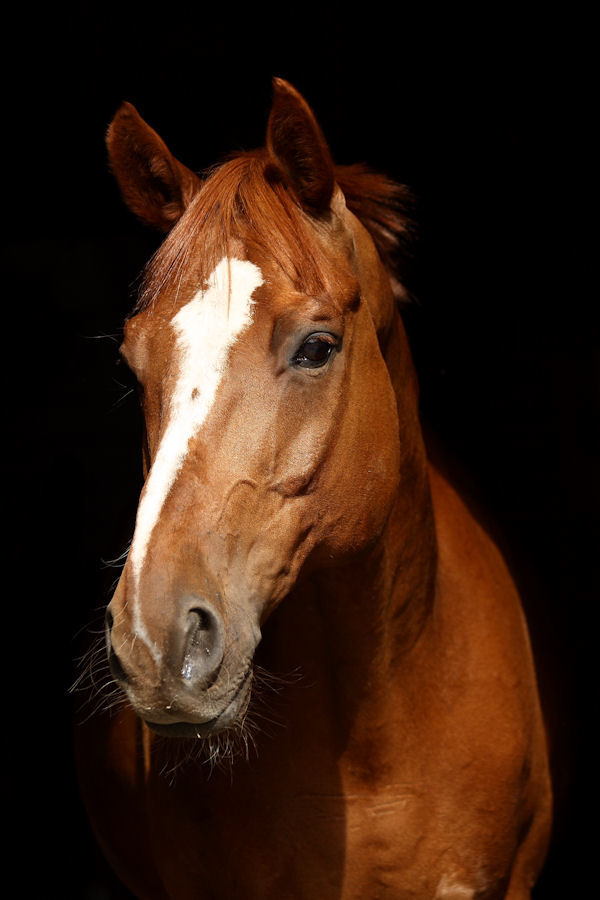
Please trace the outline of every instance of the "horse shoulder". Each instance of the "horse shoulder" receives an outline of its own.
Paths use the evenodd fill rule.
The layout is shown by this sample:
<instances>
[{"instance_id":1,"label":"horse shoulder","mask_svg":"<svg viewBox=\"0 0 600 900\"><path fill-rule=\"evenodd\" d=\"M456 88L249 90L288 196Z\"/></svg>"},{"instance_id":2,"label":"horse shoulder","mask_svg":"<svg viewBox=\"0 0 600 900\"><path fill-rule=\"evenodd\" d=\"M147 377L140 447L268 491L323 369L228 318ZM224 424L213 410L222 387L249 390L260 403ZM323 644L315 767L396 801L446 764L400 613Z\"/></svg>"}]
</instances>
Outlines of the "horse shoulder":
<instances>
[{"instance_id":1,"label":"horse shoulder","mask_svg":"<svg viewBox=\"0 0 600 900\"><path fill-rule=\"evenodd\" d=\"M472 820L479 839L489 829L490 840L496 844L500 855L513 854L511 889L519 897L520 884L533 883L544 858L550 831L552 801L545 731L538 695L535 671L527 626L518 592L498 548L445 480L433 470L431 480L438 544L438 593L435 614L442 650L438 673L442 714L447 732L448 754L443 766L457 789L477 812Z\"/></svg>"},{"instance_id":2,"label":"horse shoulder","mask_svg":"<svg viewBox=\"0 0 600 900\"><path fill-rule=\"evenodd\" d=\"M438 557L437 614L444 633L449 657L475 687L481 678L486 681L486 690L490 690L490 681L507 698L517 699L523 711L538 707L534 667L527 625L518 593L503 557L492 539L469 511L456 492L440 474L432 469L431 484L435 515Z\"/></svg>"}]
</instances>

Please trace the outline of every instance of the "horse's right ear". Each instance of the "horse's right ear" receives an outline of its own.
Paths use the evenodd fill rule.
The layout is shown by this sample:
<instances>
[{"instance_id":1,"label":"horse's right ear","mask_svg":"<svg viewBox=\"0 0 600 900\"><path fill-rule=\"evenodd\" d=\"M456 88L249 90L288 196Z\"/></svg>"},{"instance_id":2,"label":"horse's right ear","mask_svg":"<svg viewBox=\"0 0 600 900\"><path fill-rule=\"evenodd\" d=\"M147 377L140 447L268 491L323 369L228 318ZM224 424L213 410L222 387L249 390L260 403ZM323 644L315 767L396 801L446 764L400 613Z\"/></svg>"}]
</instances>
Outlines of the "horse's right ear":
<instances>
[{"instance_id":1,"label":"horse's right ear","mask_svg":"<svg viewBox=\"0 0 600 900\"><path fill-rule=\"evenodd\" d=\"M123 197L129 208L143 221L166 232L178 221L201 184L200 179L172 155L161 138L142 118L132 104L125 102L117 112L108 130L106 139L111 168L117 180Z\"/></svg>"}]
</instances>

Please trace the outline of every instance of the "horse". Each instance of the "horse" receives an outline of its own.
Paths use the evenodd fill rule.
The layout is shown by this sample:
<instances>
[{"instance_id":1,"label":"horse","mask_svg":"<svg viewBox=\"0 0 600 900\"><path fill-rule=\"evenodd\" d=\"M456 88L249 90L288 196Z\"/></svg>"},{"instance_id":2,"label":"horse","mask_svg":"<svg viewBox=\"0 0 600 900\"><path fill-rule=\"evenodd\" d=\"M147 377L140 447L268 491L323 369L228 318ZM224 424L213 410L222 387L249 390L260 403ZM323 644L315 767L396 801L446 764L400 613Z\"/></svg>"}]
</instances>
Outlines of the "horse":
<instances>
[{"instance_id":1,"label":"horse","mask_svg":"<svg viewBox=\"0 0 600 900\"><path fill-rule=\"evenodd\" d=\"M405 189L364 165L337 166L311 107L291 84L275 78L264 148L232 155L201 178L180 162L130 103L121 105L106 134L110 162L126 205L143 221L167 233L146 269L138 300L126 321L120 355L137 379L143 413L143 485L130 551L106 613L106 645L112 678L125 702L77 727L78 768L82 794L97 840L117 875L138 898L348 899L352 898L527 899L544 862L552 822L552 797L545 730L528 632L519 596L499 550L446 477L429 461L420 422L417 380L401 316L406 297L397 265L408 226Z\"/></svg>"}]
</instances>

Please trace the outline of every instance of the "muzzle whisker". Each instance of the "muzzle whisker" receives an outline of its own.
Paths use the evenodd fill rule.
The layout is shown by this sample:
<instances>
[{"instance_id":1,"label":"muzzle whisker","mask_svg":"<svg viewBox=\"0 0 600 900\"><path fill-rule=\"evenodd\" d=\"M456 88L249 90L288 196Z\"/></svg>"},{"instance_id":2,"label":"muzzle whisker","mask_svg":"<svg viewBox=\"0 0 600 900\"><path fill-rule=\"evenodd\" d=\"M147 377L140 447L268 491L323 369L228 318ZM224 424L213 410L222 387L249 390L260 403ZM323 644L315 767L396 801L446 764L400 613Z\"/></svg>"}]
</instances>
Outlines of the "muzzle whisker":
<instances>
[{"instance_id":1,"label":"muzzle whisker","mask_svg":"<svg viewBox=\"0 0 600 900\"><path fill-rule=\"evenodd\" d=\"M102 568L117 568L122 569L126 562L131 548L132 540L130 540L125 549L121 554L113 559L106 560L102 557L101 562Z\"/></svg>"}]
</instances>

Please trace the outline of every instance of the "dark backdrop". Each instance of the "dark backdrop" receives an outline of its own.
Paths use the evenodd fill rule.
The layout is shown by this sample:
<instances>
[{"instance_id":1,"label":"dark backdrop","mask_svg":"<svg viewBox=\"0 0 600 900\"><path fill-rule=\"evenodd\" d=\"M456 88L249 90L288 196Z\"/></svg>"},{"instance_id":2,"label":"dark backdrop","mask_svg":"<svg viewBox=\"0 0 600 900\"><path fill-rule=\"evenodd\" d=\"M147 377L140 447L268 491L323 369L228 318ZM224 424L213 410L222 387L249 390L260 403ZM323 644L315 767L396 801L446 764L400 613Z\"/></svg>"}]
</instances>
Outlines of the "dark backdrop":
<instances>
[{"instance_id":1,"label":"dark backdrop","mask_svg":"<svg viewBox=\"0 0 600 900\"><path fill-rule=\"evenodd\" d=\"M4 294L3 419L7 422L5 486L8 543L4 582L3 627L5 750L3 810L13 833L8 864L17 868L23 896L107 898L121 896L96 856L78 795L72 764L69 685L76 675L77 634L107 601L115 573L101 562L119 556L130 536L140 479L139 416L115 365L122 321L135 296L136 277L160 238L141 227L125 209L109 174L103 144L104 130L121 101L128 98L190 168L203 169L231 150L262 144L274 74L297 86L316 110L337 162L364 161L413 187L420 228L405 278L416 299L406 318L421 379L423 415L446 447L461 481L488 510L526 600L549 711L560 739L556 778L561 807L553 848L536 898L585 896L592 851L585 811L597 801L593 762L596 567L598 540L598 330L592 291L590 210L592 105L590 23L571 12L537 15L505 6L466 14L374 2L350 8L333 4L290 4L273 9L211 5L62 4L47 14L26 10L5 23L3 55L4 238L1 269Z\"/></svg>"}]
</instances>

